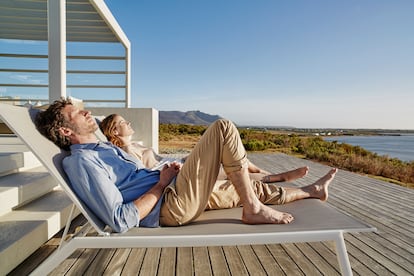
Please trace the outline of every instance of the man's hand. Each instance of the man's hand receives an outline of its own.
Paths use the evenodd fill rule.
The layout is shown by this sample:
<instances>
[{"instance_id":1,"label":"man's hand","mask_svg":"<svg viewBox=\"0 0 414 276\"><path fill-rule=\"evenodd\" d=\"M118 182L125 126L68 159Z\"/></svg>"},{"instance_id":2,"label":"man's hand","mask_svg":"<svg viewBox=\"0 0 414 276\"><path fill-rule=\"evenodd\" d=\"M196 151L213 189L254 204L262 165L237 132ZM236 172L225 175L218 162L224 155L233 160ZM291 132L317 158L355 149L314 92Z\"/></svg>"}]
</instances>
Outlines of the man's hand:
<instances>
[{"instance_id":1,"label":"man's hand","mask_svg":"<svg viewBox=\"0 0 414 276\"><path fill-rule=\"evenodd\" d=\"M161 197L164 190L171 182L174 177L178 174L181 168L181 164L174 162L164 166L160 173L160 178L158 183L154 186L147 192L137 199L134 202L140 213L140 220L146 217Z\"/></svg>"},{"instance_id":2,"label":"man's hand","mask_svg":"<svg viewBox=\"0 0 414 276\"><path fill-rule=\"evenodd\" d=\"M159 185L161 185L163 189L164 188L169 185L173 178L176 177L180 170L182 164L177 162L173 162L164 166L160 173L160 176Z\"/></svg>"}]
</instances>

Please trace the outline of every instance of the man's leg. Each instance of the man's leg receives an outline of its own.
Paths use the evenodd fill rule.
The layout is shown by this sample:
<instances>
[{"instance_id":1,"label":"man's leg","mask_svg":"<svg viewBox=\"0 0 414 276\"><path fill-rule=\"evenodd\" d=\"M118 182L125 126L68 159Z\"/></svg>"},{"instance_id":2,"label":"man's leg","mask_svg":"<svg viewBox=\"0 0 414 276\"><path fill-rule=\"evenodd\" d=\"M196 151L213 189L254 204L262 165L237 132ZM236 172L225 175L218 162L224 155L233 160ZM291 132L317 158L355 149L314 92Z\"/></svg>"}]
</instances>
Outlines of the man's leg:
<instances>
[{"instance_id":1,"label":"man's leg","mask_svg":"<svg viewBox=\"0 0 414 276\"><path fill-rule=\"evenodd\" d=\"M241 170L235 171L227 171L229 178L234 185L242 203L243 207L242 221L247 224L265 224L269 223L276 224L284 224L289 223L294 220L292 214L277 211L263 204L257 197L253 190L253 188L250 184L250 180L247 168L242 168Z\"/></svg>"},{"instance_id":2,"label":"man's leg","mask_svg":"<svg viewBox=\"0 0 414 276\"><path fill-rule=\"evenodd\" d=\"M214 186L219 170L221 162L229 178L235 187L238 195L243 206L243 214L242 221L249 224L274 223L289 223L294 219L290 214L277 211L261 203L257 197L250 182L247 166L247 161L246 154L236 127L231 122L224 120L219 120L208 129L187 159L180 173L178 174L175 187L166 188L165 201L161 210L161 224L168 225L179 225L187 223L199 216L204 210ZM305 196L305 192L296 194L290 198L295 200Z\"/></svg>"},{"instance_id":3,"label":"man's leg","mask_svg":"<svg viewBox=\"0 0 414 276\"><path fill-rule=\"evenodd\" d=\"M187 158L180 172L177 176L175 185L166 188L163 205L161 211L160 221L162 225L181 225L190 222L200 215L205 209L211 193L218 176L221 164L225 164L231 168L239 169L244 166L247 167L247 158L237 130L233 124L225 120L218 120L210 126Z\"/></svg>"}]
</instances>

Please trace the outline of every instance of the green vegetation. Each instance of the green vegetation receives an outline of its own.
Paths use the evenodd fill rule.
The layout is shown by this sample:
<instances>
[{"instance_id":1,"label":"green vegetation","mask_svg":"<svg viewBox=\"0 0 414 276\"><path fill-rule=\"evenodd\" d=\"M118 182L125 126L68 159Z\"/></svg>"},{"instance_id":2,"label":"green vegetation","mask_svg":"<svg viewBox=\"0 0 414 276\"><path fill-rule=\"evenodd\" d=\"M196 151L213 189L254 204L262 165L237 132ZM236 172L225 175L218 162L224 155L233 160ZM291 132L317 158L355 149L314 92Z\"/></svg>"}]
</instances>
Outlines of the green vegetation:
<instances>
[{"instance_id":1,"label":"green vegetation","mask_svg":"<svg viewBox=\"0 0 414 276\"><path fill-rule=\"evenodd\" d=\"M325 141L322 137L300 134L286 134L273 131L246 129L239 129L242 140L246 150L260 152L280 152L320 162L335 167L355 172L381 177L384 179L391 179L393 183L397 183L404 186L414 188L414 162L405 162L395 158L390 158L386 156L380 156L357 146L341 143ZM189 135L193 137L202 135L207 127L203 126L173 125L170 124L166 125L160 124L160 141L169 141L172 137Z\"/></svg>"},{"instance_id":2,"label":"green vegetation","mask_svg":"<svg viewBox=\"0 0 414 276\"><path fill-rule=\"evenodd\" d=\"M173 137L187 135L196 136L200 136L204 133L207 128L206 126L184 125L186 124L160 124L159 127L159 137L160 141L167 141L173 138Z\"/></svg>"}]
</instances>

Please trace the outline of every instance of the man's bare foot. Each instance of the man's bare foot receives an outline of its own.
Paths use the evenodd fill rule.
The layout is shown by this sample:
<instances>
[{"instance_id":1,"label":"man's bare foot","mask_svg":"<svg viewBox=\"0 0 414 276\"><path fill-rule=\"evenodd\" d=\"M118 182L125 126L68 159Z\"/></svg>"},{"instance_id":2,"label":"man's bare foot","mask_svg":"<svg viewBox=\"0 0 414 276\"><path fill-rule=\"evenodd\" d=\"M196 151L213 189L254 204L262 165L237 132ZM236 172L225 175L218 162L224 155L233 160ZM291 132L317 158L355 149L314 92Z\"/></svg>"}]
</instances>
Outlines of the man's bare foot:
<instances>
[{"instance_id":1,"label":"man's bare foot","mask_svg":"<svg viewBox=\"0 0 414 276\"><path fill-rule=\"evenodd\" d=\"M334 178L338 170L336 168L332 168L327 174L315 182L315 183L304 188L305 189L307 190L312 198L318 198L322 201L327 201L329 193L328 192L328 187L331 182Z\"/></svg>"},{"instance_id":2,"label":"man's bare foot","mask_svg":"<svg viewBox=\"0 0 414 276\"><path fill-rule=\"evenodd\" d=\"M247 224L287 224L293 221L294 217L291 214L278 211L271 208L265 205L261 204L257 210L252 212L246 211L244 207L243 212L242 221Z\"/></svg>"},{"instance_id":3,"label":"man's bare foot","mask_svg":"<svg viewBox=\"0 0 414 276\"><path fill-rule=\"evenodd\" d=\"M266 183L279 182L289 182L303 177L307 175L309 170L309 167L305 166L307 167L303 167L286 172L285 172L278 174L271 175L267 175L263 177L262 181Z\"/></svg>"}]
</instances>

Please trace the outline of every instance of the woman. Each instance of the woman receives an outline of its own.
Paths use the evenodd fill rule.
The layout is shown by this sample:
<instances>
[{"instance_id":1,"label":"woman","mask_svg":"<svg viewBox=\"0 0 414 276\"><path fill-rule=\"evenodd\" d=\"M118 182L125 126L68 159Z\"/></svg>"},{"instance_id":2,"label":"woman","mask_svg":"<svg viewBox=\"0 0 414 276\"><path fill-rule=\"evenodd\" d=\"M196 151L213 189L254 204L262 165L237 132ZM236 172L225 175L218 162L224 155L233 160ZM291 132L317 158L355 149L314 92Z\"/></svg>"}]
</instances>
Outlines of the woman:
<instances>
[{"instance_id":1,"label":"woman","mask_svg":"<svg viewBox=\"0 0 414 276\"><path fill-rule=\"evenodd\" d=\"M174 158L163 157L155 153L152 148L148 148L135 141L132 141L132 136L135 132L131 126L130 122L124 119L121 115L115 114L111 114L103 119L99 126L101 130L110 142L121 148L126 152L142 161L145 167L153 170L160 169L166 164L174 161L184 163L185 158L180 159ZM308 167L303 167L290 171L277 174L272 174L264 170L249 162L248 170L250 174L250 178L254 180L259 180L266 183L286 181L286 182L295 180L304 176L308 173ZM226 179L226 174L222 172L218 175L218 179Z\"/></svg>"}]
</instances>

